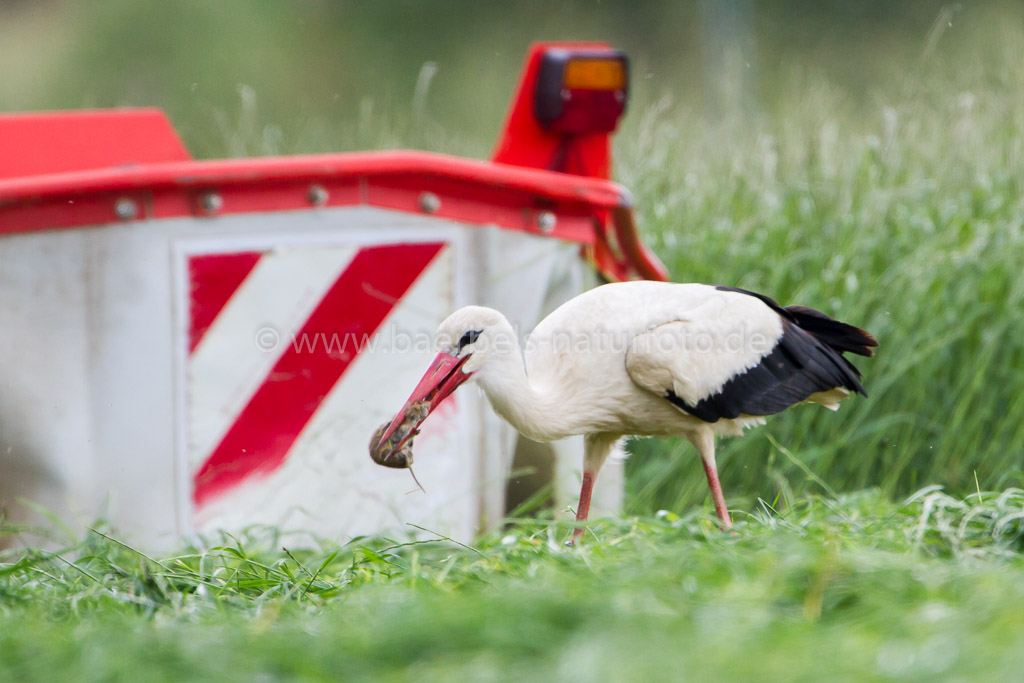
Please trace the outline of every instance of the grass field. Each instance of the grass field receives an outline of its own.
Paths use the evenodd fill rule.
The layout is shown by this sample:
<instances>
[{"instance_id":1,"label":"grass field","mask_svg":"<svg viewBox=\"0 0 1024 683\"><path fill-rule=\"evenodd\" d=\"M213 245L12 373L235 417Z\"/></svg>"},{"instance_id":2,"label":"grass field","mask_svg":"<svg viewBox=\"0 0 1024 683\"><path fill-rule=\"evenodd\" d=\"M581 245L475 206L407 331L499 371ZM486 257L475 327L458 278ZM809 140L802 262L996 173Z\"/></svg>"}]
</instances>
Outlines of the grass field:
<instances>
[{"instance_id":1,"label":"grass field","mask_svg":"<svg viewBox=\"0 0 1024 683\"><path fill-rule=\"evenodd\" d=\"M1014 680L1024 666L1023 491L974 495L966 500L927 490L898 505L874 491L832 498L805 497L778 514L765 502L740 518L735 536L720 533L703 511L610 520L595 525L580 549L561 545L570 529L544 520L520 521L468 548L443 541L400 544L383 539L356 539L343 547L290 553L286 540L263 532L155 561L98 533L62 552L11 553L0 567L0 678L7 680L422 680L935 680Z\"/></svg>"},{"instance_id":2,"label":"grass field","mask_svg":"<svg viewBox=\"0 0 1024 683\"><path fill-rule=\"evenodd\" d=\"M626 45L635 56L635 102L616 140L616 178L635 192L641 228L678 280L737 285L817 308L872 331L882 343L876 359L858 359L870 399L853 398L835 414L812 407L794 409L742 438L723 442L718 458L725 491L738 523L735 536L716 531L698 458L684 441L641 440L630 443L625 516L596 524L582 549L561 546L570 529L534 509L468 548L444 541L357 539L345 546L286 552L289 541L265 529L151 560L118 543L117 530L56 540L60 553L22 547L0 552L0 680L168 680L467 677L473 680L751 680L1015 680L1024 668L1024 492L1024 369L1024 21L1017 5L982 3L957 8L915 3L923 17L871 23L850 10L850 34L788 19L762 29L756 99L676 84L695 73L693 50L673 53L674 29L651 10L631 17L648 29L616 34L613 26L632 10L613 3L607 14L587 16L580 31ZM162 74L158 84L117 77L83 90L81 69L109 70L123 56L102 46L136 44L143 12L122 1L84 18L96 45L62 47L80 71L40 64L56 76L50 91L23 73L25 100L1 99L25 107L156 103L168 105L186 140L202 156L405 146L485 156L518 61L504 58L527 37L553 37L563 25L508 19L507 34L459 42L456 28L443 28L446 58L426 109L392 92L339 104L319 89L301 103L294 91L214 87L242 77L225 65L250 35L274 42L257 59L251 74L291 73L302 31L277 27L290 14L248 18L213 60L151 40L160 57L123 67ZM459 88L443 77L486 38L496 45L473 68L501 68L505 78L480 84L486 102L479 109L444 100ZM186 25L218 26L209 4L190 2L187 22L174 13L158 16L168 36L187 35ZM417 71L381 63L371 68L375 78L413 90ZM388 39L397 45L420 24L415 3L397 3L404 8ZM230 75L177 76L174 61L211 63ZM399 51L417 66L431 52L412 43ZM322 26L302 59L333 43ZM349 18L362 28L384 20L368 12ZM331 64L323 77L341 80L345 65ZM586 2L557 6L562 18ZM17 539L22 530L5 525L0 534ZM363 40L338 49L372 50Z\"/></svg>"},{"instance_id":3,"label":"grass field","mask_svg":"<svg viewBox=\"0 0 1024 683\"><path fill-rule=\"evenodd\" d=\"M897 495L937 482L961 493L974 489L976 477L983 487L1020 486L1024 480L1024 423L1011 417L1024 413L1024 317L1024 204L1021 193L1024 164L1024 71L1008 46L1005 59L995 64L966 59L954 68L927 65L905 83L878 90L878 108L845 110L850 98L824 80L808 76L795 83L773 112L714 121L668 101L633 118L629 137L618 142L620 178L634 190L649 240L670 266L674 279L734 285L770 294L781 302L806 304L870 330L882 343L877 358L855 361L865 372L869 399L849 401L835 416L808 409L794 410L769 422L767 431L821 477L840 490L875 485ZM640 442L630 463L634 510L691 505L704 496L704 483L687 444L671 445L669 459L660 443ZM765 497L809 490L799 468L765 437L725 442L721 462L727 490Z\"/></svg>"}]
</instances>

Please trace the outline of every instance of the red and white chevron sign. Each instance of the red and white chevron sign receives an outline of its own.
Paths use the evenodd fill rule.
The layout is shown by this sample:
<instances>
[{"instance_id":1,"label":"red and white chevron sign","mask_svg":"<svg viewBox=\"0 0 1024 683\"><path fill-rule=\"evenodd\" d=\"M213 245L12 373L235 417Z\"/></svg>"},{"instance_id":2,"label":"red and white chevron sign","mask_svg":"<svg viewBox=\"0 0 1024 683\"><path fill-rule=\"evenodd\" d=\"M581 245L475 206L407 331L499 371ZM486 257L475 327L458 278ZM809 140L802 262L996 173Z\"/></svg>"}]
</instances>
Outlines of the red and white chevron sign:
<instances>
[{"instance_id":1,"label":"red and white chevron sign","mask_svg":"<svg viewBox=\"0 0 1024 683\"><path fill-rule=\"evenodd\" d=\"M402 360L397 353L376 353L375 340L394 337L394 330L428 334L451 301L451 259L444 241L371 245L317 245L279 246L271 250L189 254L187 258L189 301L187 396L188 458L193 479L192 499L201 523L204 509L248 486L256 503L284 487L321 486L323 478L340 474L329 453L343 450L363 454L372 430L384 416L367 409L382 392L363 372L355 372L362 356L378 355L372 363L388 363L401 374ZM286 477L258 492L291 459L301 460L306 484ZM381 367L378 374L391 383L396 377ZM345 442L331 444L331 433Z\"/></svg>"}]
</instances>

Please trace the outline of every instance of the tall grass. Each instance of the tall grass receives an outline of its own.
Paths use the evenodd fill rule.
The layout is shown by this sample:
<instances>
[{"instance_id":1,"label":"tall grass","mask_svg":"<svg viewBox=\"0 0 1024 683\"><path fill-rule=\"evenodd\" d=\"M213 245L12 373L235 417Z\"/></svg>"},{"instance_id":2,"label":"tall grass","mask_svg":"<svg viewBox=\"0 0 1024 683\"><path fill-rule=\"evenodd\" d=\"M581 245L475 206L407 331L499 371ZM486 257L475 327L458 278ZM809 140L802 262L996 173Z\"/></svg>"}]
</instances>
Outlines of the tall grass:
<instances>
[{"instance_id":1,"label":"tall grass","mask_svg":"<svg viewBox=\"0 0 1024 683\"><path fill-rule=\"evenodd\" d=\"M951 55L922 38L922 53L910 70L876 84L866 107L822 73L801 64L777 84L771 108L717 118L669 99L634 115L616 146L618 178L633 189L648 240L669 265L674 279L735 285L772 295L784 304L806 304L871 331L882 343L876 358L858 360L870 398L852 398L835 415L814 407L795 408L742 439L722 442L720 465L727 496L749 508L753 495L772 499L818 489L786 450L836 490L876 485L893 494L936 482L959 492L1024 483L1024 290L1024 201L1021 194L1024 156L1024 32L1016 18L997 28L990 26ZM684 443L634 442L627 499L632 510L683 509L706 496L703 475L692 450Z\"/></svg>"}]
</instances>

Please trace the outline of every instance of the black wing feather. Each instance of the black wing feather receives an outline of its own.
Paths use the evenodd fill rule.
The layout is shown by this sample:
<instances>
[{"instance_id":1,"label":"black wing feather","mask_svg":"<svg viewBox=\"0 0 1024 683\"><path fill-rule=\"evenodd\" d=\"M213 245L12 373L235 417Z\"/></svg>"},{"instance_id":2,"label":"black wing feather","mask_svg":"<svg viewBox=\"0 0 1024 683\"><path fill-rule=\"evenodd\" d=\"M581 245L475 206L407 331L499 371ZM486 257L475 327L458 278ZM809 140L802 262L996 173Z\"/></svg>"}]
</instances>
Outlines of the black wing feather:
<instances>
[{"instance_id":1,"label":"black wing feather","mask_svg":"<svg viewBox=\"0 0 1024 683\"><path fill-rule=\"evenodd\" d=\"M743 293L760 299L781 316L784 332L770 353L757 365L730 379L719 392L691 405L669 390L665 398L685 411L706 422L716 422L720 419L734 419L742 415L761 416L776 414L816 393L842 387L866 396L856 368L840 354L846 351L869 356L877 341L867 332L832 319L818 311L800 306L782 307L769 297L733 287L719 287L720 290Z\"/></svg>"}]
</instances>

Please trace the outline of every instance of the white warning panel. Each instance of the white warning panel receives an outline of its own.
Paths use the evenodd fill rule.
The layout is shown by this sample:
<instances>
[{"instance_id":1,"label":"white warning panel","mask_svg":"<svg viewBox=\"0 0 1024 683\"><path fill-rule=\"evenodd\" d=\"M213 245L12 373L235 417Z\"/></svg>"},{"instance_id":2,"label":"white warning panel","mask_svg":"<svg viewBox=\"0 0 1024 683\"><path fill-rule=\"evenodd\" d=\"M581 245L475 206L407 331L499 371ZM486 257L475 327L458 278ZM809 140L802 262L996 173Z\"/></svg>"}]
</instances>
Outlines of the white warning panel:
<instances>
[{"instance_id":1,"label":"white warning panel","mask_svg":"<svg viewBox=\"0 0 1024 683\"><path fill-rule=\"evenodd\" d=\"M187 283L188 324L182 342L187 345L184 452L191 485L192 522L199 531L267 524L325 535L401 526L413 520L442 526L445 533L471 536L475 522L474 459L465 445L467 405L476 402L459 395L431 418L416 441L416 459L427 464L418 474L426 492L419 490L407 473L378 466L369 459L367 445L374 430L391 417L382 407L397 407L433 356L433 335L440 321L456 306L454 281L455 251L448 241L369 243L277 243L272 248L231 250L230 243L217 245L217 250L186 249L178 264Z\"/></svg>"}]
</instances>

